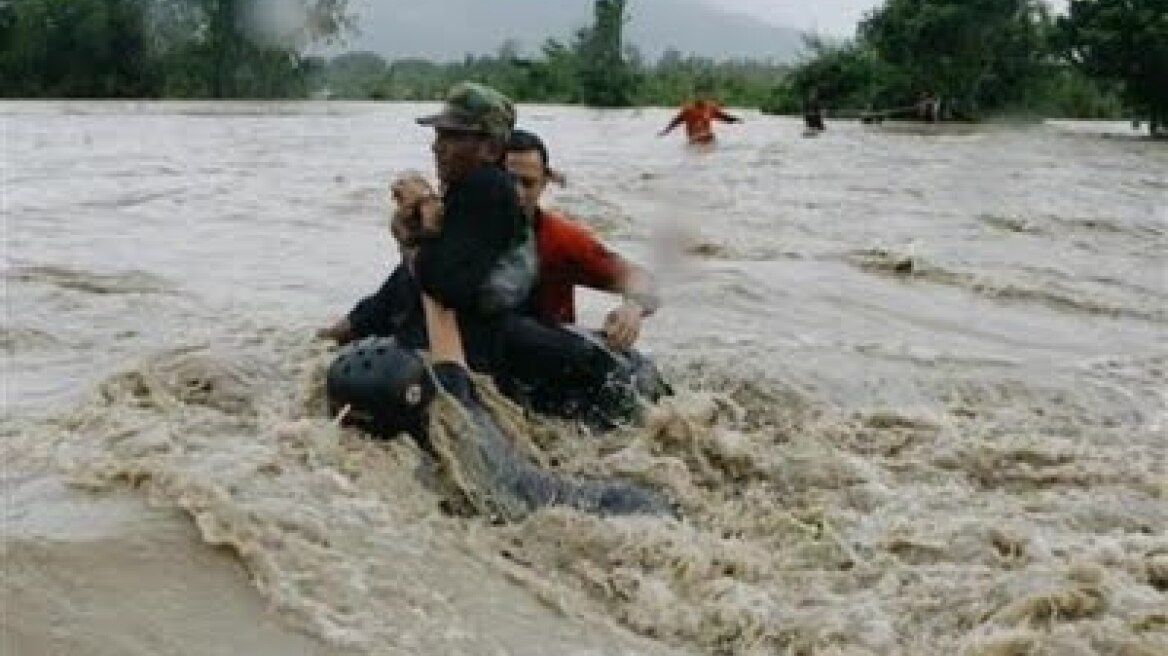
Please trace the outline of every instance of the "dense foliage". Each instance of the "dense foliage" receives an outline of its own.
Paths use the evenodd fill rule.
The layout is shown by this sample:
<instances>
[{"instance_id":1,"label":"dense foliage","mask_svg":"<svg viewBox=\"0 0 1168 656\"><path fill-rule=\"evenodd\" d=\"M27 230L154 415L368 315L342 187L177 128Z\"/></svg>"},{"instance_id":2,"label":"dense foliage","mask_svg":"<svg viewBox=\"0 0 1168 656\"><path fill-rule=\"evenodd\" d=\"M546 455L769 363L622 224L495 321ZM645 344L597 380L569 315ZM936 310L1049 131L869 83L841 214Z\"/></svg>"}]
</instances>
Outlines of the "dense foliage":
<instances>
[{"instance_id":1,"label":"dense foliage","mask_svg":"<svg viewBox=\"0 0 1168 656\"><path fill-rule=\"evenodd\" d=\"M809 39L810 60L797 67L768 106L771 111L795 111L804 99L815 93L830 110L875 110L895 114L913 111L913 103L925 92L941 98L945 116L969 118L993 114L1029 114L1097 118L1118 116L1121 110L1108 79L1087 76L1063 55L1066 31L1053 20L1046 5L1037 0L888 0L861 21L854 42L831 44Z\"/></svg>"},{"instance_id":2,"label":"dense foliage","mask_svg":"<svg viewBox=\"0 0 1168 656\"><path fill-rule=\"evenodd\" d=\"M1137 116L1148 119L1152 135L1168 134L1168 0L1071 0L1068 16L1060 21L1061 34L1068 58L1077 67L1089 75L1118 82L1127 105L1137 111Z\"/></svg>"},{"instance_id":3,"label":"dense foliage","mask_svg":"<svg viewBox=\"0 0 1168 656\"><path fill-rule=\"evenodd\" d=\"M252 12L257 5L246 0L0 0L0 94L9 97L278 97L305 95L310 64L299 54L311 43L335 38L351 25L346 0L295 0L284 5L295 10L260 22Z\"/></svg>"}]
</instances>

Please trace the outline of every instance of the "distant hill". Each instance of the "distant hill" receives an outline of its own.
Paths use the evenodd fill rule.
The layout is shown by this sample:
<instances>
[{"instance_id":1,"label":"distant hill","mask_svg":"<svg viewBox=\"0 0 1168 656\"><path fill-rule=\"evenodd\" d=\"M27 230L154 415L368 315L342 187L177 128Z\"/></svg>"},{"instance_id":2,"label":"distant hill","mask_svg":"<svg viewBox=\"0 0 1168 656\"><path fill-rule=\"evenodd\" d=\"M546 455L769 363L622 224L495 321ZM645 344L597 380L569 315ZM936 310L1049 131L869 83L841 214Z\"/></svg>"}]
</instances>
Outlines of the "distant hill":
<instances>
[{"instance_id":1,"label":"distant hill","mask_svg":"<svg viewBox=\"0 0 1168 656\"><path fill-rule=\"evenodd\" d=\"M523 52L534 52L546 38L569 39L578 28L591 24L593 0L360 0L352 5L359 17L359 34L350 38L341 50L369 50L389 59L415 57L441 61L461 60L466 54L491 54L507 40L515 41ZM630 0L626 39L652 61L668 49L718 59L745 58L785 62L793 60L802 47L800 32L706 5L699 0Z\"/></svg>"}]
</instances>

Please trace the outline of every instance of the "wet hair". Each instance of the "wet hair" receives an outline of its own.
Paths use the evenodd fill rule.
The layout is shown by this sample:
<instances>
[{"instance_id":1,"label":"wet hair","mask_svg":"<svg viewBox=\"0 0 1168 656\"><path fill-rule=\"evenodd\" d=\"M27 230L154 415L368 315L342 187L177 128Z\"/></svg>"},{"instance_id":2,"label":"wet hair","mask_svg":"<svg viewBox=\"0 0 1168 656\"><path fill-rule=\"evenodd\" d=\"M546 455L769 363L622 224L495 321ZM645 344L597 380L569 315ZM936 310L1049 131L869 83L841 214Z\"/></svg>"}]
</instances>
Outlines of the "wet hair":
<instances>
[{"instance_id":1,"label":"wet hair","mask_svg":"<svg viewBox=\"0 0 1168 656\"><path fill-rule=\"evenodd\" d=\"M515 129L511 133L506 145L505 152L510 153L530 152L534 151L538 153L544 170L550 180L562 186L566 185L566 178L564 174L550 167L550 155L544 142L537 134L521 129Z\"/></svg>"},{"instance_id":2,"label":"wet hair","mask_svg":"<svg viewBox=\"0 0 1168 656\"><path fill-rule=\"evenodd\" d=\"M510 137L506 145L506 152L524 152L537 151L540 156L542 164L545 170L550 172L550 157L546 146L540 137L533 133L525 130L516 129L511 132Z\"/></svg>"}]
</instances>

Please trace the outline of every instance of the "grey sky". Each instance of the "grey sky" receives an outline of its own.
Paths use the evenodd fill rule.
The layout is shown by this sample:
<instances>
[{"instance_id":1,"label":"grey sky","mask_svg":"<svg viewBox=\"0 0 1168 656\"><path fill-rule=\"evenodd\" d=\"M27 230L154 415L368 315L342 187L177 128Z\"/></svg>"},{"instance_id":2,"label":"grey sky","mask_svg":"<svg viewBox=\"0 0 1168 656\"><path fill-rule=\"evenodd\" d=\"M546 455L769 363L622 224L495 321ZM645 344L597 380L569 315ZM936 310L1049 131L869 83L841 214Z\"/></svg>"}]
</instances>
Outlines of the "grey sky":
<instances>
[{"instance_id":1,"label":"grey sky","mask_svg":"<svg viewBox=\"0 0 1168 656\"><path fill-rule=\"evenodd\" d=\"M882 0L814 0L810 2L797 0L703 0L708 4L714 5L759 17L770 22L803 30L846 36L853 35L856 23L861 19L864 12L882 4Z\"/></svg>"},{"instance_id":2,"label":"grey sky","mask_svg":"<svg viewBox=\"0 0 1168 656\"><path fill-rule=\"evenodd\" d=\"M709 4L753 15L768 21L802 30L841 36L853 36L856 25L865 12L884 4L882 0L703 0ZM1049 4L1057 10L1065 8L1066 0L1047 0Z\"/></svg>"}]
</instances>

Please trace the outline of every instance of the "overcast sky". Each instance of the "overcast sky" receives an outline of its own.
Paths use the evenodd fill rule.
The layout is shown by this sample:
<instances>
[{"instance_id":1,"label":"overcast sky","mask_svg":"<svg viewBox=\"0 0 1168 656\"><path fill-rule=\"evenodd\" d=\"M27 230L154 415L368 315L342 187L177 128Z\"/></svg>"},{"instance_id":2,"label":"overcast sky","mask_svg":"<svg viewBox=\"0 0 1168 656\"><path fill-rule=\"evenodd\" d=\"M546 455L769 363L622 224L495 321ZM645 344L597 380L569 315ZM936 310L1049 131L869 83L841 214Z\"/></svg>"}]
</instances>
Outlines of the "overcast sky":
<instances>
[{"instance_id":1,"label":"overcast sky","mask_svg":"<svg viewBox=\"0 0 1168 656\"><path fill-rule=\"evenodd\" d=\"M842 36L853 36L856 25L865 12L883 4L882 0L703 0L707 3L750 14L772 22L802 30ZM1047 0L1057 11L1065 8L1066 0Z\"/></svg>"}]
</instances>

